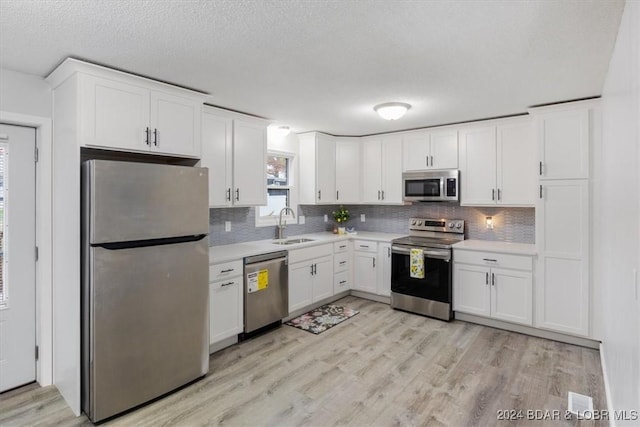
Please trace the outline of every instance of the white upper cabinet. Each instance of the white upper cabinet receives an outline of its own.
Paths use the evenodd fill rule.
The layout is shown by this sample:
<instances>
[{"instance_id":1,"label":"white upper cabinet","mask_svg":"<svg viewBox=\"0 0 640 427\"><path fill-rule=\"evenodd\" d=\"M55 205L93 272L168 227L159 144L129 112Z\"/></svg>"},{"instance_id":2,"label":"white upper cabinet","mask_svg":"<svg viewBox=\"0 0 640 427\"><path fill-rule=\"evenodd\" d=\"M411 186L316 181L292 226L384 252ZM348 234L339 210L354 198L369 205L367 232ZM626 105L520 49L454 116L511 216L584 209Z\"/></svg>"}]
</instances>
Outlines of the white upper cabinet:
<instances>
[{"instance_id":1,"label":"white upper cabinet","mask_svg":"<svg viewBox=\"0 0 640 427\"><path fill-rule=\"evenodd\" d=\"M495 126L484 126L482 127L466 129L460 132L460 175L461 183L460 196L462 205L496 205L496 197L496 130Z\"/></svg>"},{"instance_id":2,"label":"white upper cabinet","mask_svg":"<svg viewBox=\"0 0 640 427\"><path fill-rule=\"evenodd\" d=\"M352 203L360 203L360 198L361 164L360 159L361 155L360 151L361 144L358 139L353 139L337 138L335 142L336 170L336 201L341 204Z\"/></svg>"},{"instance_id":3,"label":"white upper cabinet","mask_svg":"<svg viewBox=\"0 0 640 427\"><path fill-rule=\"evenodd\" d=\"M135 84L135 77L118 80L118 75L108 78L89 74L79 73L78 109L80 134L80 142L82 146L113 149L122 151L143 152L166 155L199 158L201 153L201 136L200 122L202 107L202 99L184 94L170 93L179 89L165 91L153 89L153 85L145 85L144 78Z\"/></svg>"},{"instance_id":4,"label":"white upper cabinet","mask_svg":"<svg viewBox=\"0 0 640 427\"><path fill-rule=\"evenodd\" d=\"M267 126L266 121L229 112L207 106L203 113L202 124L203 145L201 166L209 168L209 207L252 206L258 206L265 205L267 201L266 180Z\"/></svg>"},{"instance_id":5,"label":"white upper cabinet","mask_svg":"<svg viewBox=\"0 0 640 427\"><path fill-rule=\"evenodd\" d=\"M536 173L535 161L536 155L536 146L533 136L531 121L527 120L512 120L496 122L480 127L467 127L459 132L460 140L461 205L495 205L520 206L531 206L535 205Z\"/></svg>"},{"instance_id":6,"label":"white upper cabinet","mask_svg":"<svg viewBox=\"0 0 640 427\"><path fill-rule=\"evenodd\" d=\"M537 126L539 150L539 172L541 180L556 179L577 179L589 177L589 146L590 124L589 117L590 111L588 107L578 108L569 104L567 106L548 109L537 115Z\"/></svg>"},{"instance_id":7,"label":"white upper cabinet","mask_svg":"<svg viewBox=\"0 0 640 427\"><path fill-rule=\"evenodd\" d=\"M160 153L175 155L186 155L194 157L200 157L201 151L201 131L200 126L202 103L194 100L156 91L151 91L151 116L150 121L153 132L153 138L151 142L152 151Z\"/></svg>"},{"instance_id":8,"label":"white upper cabinet","mask_svg":"<svg viewBox=\"0 0 640 427\"><path fill-rule=\"evenodd\" d=\"M432 131L434 132L423 131L405 134L403 140L403 171L416 171L434 169L458 169L458 135L457 130L450 130Z\"/></svg>"},{"instance_id":9,"label":"white upper cabinet","mask_svg":"<svg viewBox=\"0 0 640 427\"><path fill-rule=\"evenodd\" d=\"M537 153L537 145L534 140L533 125L530 120L518 123L506 124L497 126L497 171L496 184L498 192L497 197L497 204L503 205L526 206L533 206L535 202L537 178L536 173L535 160Z\"/></svg>"},{"instance_id":10,"label":"white upper cabinet","mask_svg":"<svg viewBox=\"0 0 640 427\"><path fill-rule=\"evenodd\" d=\"M336 147L335 138L328 135L313 132L299 135L299 160L300 170L299 179L300 183L299 194L299 199L301 204L336 204Z\"/></svg>"},{"instance_id":11,"label":"white upper cabinet","mask_svg":"<svg viewBox=\"0 0 640 427\"><path fill-rule=\"evenodd\" d=\"M398 135L388 135L380 138L367 138L362 141L362 195L364 203L377 204L402 204L402 137Z\"/></svg>"}]
</instances>

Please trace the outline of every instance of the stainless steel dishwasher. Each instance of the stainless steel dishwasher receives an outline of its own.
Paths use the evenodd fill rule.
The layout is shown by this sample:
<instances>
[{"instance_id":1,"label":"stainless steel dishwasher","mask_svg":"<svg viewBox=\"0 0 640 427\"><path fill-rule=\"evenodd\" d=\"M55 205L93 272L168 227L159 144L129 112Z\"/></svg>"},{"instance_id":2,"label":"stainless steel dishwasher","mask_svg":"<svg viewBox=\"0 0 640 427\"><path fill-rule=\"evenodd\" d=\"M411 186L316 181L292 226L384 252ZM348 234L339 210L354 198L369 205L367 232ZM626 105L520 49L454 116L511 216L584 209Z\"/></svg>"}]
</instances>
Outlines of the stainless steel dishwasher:
<instances>
[{"instance_id":1,"label":"stainless steel dishwasher","mask_svg":"<svg viewBox=\"0 0 640 427\"><path fill-rule=\"evenodd\" d=\"M266 326L280 321L288 315L288 260L286 251L279 251L260 255L244 258L244 333L247 334Z\"/></svg>"}]
</instances>

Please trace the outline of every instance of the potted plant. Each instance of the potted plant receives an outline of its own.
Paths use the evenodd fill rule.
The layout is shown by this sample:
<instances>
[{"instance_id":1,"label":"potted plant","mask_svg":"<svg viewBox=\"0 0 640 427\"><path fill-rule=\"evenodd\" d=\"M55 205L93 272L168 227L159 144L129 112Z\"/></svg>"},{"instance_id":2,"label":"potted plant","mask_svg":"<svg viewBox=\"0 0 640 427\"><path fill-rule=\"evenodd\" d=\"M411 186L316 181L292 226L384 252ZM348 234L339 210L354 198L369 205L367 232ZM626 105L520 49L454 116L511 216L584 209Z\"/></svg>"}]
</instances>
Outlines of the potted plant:
<instances>
[{"instance_id":1,"label":"potted plant","mask_svg":"<svg viewBox=\"0 0 640 427\"><path fill-rule=\"evenodd\" d=\"M338 227L338 234L345 234L345 228L344 224L349 220L350 214L348 210L343 207L345 206L340 205L338 210L332 212L334 219L337 223Z\"/></svg>"}]
</instances>

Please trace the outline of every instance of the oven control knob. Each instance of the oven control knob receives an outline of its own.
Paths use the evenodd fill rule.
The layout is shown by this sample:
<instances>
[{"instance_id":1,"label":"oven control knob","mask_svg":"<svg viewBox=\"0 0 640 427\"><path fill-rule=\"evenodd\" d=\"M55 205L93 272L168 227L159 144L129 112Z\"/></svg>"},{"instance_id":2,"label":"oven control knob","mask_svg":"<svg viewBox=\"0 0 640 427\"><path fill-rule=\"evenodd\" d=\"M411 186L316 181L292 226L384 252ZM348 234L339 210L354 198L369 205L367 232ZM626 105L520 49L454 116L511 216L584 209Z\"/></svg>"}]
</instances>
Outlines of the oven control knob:
<instances>
[{"instance_id":1,"label":"oven control knob","mask_svg":"<svg viewBox=\"0 0 640 427\"><path fill-rule=\"evenodd\" d=\"M453 228L454 227L454 223L452 222L451 221L448 225L449 228Z\"/></svg>"},{"instance_id":2,"label":"oven control knob","mask_svg":"<svg viewBox=\"0 0 640 427\"><path fill-rule=\"evenodd\" d=\"M457 229L461 229L462 227L462 223L456 223L456 227Z\"/></svg>"},{"instance_id":3,"label":"oven control knob","mask_svg":"<svg viewBox=\"0 0 640 427\"><path fill-rule=\"evenodd\" d=\"M410 224L415 226L416 225L416 221L414 220L413 220L410 222L412 223Z\"/></svg>"}]
</instances>

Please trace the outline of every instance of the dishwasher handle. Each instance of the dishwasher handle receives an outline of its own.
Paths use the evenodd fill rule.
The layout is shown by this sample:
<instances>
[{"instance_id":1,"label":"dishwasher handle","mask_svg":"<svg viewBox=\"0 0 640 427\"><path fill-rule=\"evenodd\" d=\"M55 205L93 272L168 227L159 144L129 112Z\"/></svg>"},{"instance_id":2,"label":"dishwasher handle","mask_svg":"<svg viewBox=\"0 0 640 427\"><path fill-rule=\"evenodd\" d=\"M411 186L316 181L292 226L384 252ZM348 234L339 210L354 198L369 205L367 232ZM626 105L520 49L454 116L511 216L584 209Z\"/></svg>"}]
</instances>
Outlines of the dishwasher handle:
<instances>
[{"instance_id":1,"label":"dishwasher handle","mask_svg":"<svg viewBox=\"0 0 640 427\"><path fill-rule=\"evenodd\" d=\"M263 262L282 258L286 259L288 255L288 251L277 251L279 252L274 252L257 255L244 258L244 265L248 265Z\"/></svg>"}]
</instances>

